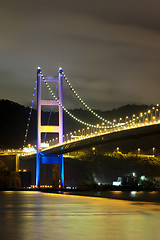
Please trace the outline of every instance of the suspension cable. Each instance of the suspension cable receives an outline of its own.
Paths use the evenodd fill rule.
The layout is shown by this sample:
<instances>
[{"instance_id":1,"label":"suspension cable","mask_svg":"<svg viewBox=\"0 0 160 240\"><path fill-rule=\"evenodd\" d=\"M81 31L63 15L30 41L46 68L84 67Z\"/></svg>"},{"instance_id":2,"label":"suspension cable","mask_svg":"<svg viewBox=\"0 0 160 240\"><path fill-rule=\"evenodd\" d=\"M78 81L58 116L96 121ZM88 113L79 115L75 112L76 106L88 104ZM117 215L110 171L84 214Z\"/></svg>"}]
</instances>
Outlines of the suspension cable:
<instances>
[{"instance_id":1,"label":"suspension cable","mask_svg":"<svg viewBox=\"0 0 160 240\"><path fill-rule=\"evenodd\" d=\"M36 81L33 94L31 107L30 108L28 120L25 133L23 147L24 149L28 135L29 128L30 124L31 117L33 106L35 95L37 87L37 79Z\"/></svg>"},{"instance_id":2,"label":"suspension cable","mask_svg":"<svg viewBox=\"0 0 160 240\"><path fill-rule=\"evenodd\" d=\"M111 125L112 128L112 126L116 127L117 126L118 128L118 124L116 124L113 122L107 120L101 116L99 115L84 102L73 87L66 76L65 75L64 71L62 71L63 76L68 85L70 89L74 94L80 102L83 106L84 104L84 107L96 117L104 122L105 122ZM152 110L148 110L152 112L157 107L159 107L159 104L157 104L156 107L152 107ZM136 118L137 120L141 117L137 116ZM126 125L129 123L127 122L125 123L123 124ZM142 113L145 115L148 113ZM130 123L132 123L132 120L130 120Z\"/></svg>"},{"instance_id":3,"label":"suspension cable","mask_svg":"<svg viewBox=\"0 0 160 240\"><path fill-rule=\"evenodd\" d=\"M83 121L76 117L67 110L60 102L51 89L49 85L45 79L43 74L41 70L40 72L41 76L48 89L50 93L56 101L61 108L71 117L78 122L89 127L95 128L99 128L104 129L109 128L109 126L94 125Z\"/></svg>"},{"instance_id":4,"label":"suspension cable","mask_svg":"<svg viewBox=\"0 0 160 240\"><path fill-rule=\"evenodd\" d=\"M113 123L104 119L93 111L91 108L92 113L93 112L98 116L99 116L98 118L102 120L106 120L104 121L110 124L110 126L98 125L100 124L95 125L85 122L76 117L67 110L60 102L51 89L49 85L45 79L43 73L42 75L42 71L40 71L41 76L48 89L50 93L56 101L61 108L71 117L78 122L89 127L96 128L105 129L109 128L107 129L118 127L121 125L118 123L114 123L113 121ZM133 122L134 123L136 119L140 119L140 116L135 117L133 120L128 121L122 124L124 125L122 126L130 124ZM78 95L74 89L72 86L71 86L75 92L75 96L77 94L77 97ZM155 107L152 107L152 110L148 110L150 111L154 111ZM62 73L65 78L65 76L63 70L62 69ZM157 104L157 107L159 107L159 104ZM145 113L147 112L143 113L145 115L148 113ZM78 98L82 100L80 97ZM86 106L88 105L84 103ZM90 109L89 106L88 108Z\"/></svg>"},{"instance_id":5,"label":"suspension cable","mask_svg":"<svg viewBox=\"0 0 160 240\"><path fill-rule=\"evenodd\" d=\"M68 85L70 89L74 94L75 95L82 105L84 105L84 107L96 117L101 120L107 123L111 123L111 122L107 120L95 112L93 112L95 111L91 109L81 98L71 84L68 79L65 75L63 71L62 73L64 78Z\"/></svg>"}]
</instances>

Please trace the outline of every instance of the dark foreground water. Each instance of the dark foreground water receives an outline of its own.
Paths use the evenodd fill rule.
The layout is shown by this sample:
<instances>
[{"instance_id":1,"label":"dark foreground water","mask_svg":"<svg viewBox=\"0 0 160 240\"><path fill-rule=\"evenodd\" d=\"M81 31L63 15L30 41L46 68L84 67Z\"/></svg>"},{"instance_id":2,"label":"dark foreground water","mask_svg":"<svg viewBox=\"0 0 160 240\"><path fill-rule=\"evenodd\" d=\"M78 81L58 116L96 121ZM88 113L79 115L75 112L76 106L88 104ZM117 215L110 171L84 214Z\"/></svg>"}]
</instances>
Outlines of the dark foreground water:
<instances>
[{"instance_id":1,"label":"dark foreground water","mask_svg":"<svg viewBox=\"0 0 160 240\"><path fill-rule=\"evenodd\" d=\"M10 239L15 240L23 239L24 240L37 239L69 240L74 239L83 240L81 239L92 240L105 240L103 239L116 240L160 240L160 207L159 203L151 203L117 200L102 198L88 197L65 195L60 195L51 193L33 192L10 192L0 192L0 240L6 240Z\"/></svg>"}]
</instances>

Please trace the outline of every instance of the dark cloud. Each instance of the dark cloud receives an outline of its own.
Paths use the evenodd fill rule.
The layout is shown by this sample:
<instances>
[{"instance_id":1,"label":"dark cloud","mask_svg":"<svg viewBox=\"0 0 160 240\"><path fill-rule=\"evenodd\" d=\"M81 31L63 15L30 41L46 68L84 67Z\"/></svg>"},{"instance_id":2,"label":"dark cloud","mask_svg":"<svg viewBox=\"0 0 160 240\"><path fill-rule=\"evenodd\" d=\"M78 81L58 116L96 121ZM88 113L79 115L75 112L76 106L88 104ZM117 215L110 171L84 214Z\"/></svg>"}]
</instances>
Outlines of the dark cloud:
<instances>
[{"instance_id":1,"label":"dark cloud","mask_svg":"<svg viewBox=\"0 0 160 240\"><path fill-rule=\"evenodd\" d=\"M119 1L111 1L103 0L99 1L47 0L13 0L0 1L0 13L1 17L0 26L1 31L0 46L0 97L10 99L27 105L31 100L34 85L36 78L36 67L41 66L45 74L52 75L56 74L60 65L62 66L68 77L77 91L91 107L98 108L110 108L130 103L138 103L155 104L160 102L159 90L160 64L160 17L159 13L160 5L159 1L138 0L132 1L125 0ZM65 99L69 99L68 95Z\"/></svg>"}]
</instances>

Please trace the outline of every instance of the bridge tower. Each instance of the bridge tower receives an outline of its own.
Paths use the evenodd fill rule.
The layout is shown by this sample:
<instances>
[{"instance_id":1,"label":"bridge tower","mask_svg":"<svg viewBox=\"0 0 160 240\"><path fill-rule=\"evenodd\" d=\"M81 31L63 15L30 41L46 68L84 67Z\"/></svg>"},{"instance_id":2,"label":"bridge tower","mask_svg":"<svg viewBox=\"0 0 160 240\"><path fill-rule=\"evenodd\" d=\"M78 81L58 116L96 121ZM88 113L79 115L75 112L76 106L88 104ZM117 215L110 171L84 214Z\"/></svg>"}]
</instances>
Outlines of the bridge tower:
<instances>
[{"instance_id":1,"label":"bridge tower","mask_svg":"<svg viewBox=\"0 0 160 240\"><path fill-rule=\"evenodd\" d=\"M44 81L41 75L41 70L39 67L37 70L37 146L36 167L36 188L40 187L40 167L41 163L58 163L59 165L60 179L61 187L64 187L64 164L63 155L49 156L48 156L41 152L41 133L49 133L47 132L54 133L58 133L59 135L59 144L63 143L63 110L54 99L52 100L44 100L42 99L41 90L41 85L42 81ZM41 106L45 106L43 105L58 105L59 107L59 124L58 126L52 125L42 125L41 122ZM58 83L59 99L60 103L63 104L63 79L62 68L59 68L59 73L58 77L45 77L45 81L49 82L53 81Z\"/></svg>"}]
</instances>

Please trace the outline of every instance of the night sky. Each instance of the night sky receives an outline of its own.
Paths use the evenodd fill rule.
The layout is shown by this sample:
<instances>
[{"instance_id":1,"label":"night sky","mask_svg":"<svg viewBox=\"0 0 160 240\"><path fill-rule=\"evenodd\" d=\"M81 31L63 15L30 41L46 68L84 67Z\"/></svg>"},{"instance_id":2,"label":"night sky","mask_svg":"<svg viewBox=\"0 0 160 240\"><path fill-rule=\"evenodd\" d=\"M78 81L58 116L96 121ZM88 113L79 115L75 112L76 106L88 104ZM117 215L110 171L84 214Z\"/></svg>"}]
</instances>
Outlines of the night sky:
<instances>
[{"instance_id":1,"label":"night sky","mask_svg":"<svg viewBox=\"0 0 160 240\"><path fill-rule=\"evenodd\" d=\"M153 104L160 103L160 1L152 0L117 1L103 0L96 1L92 0L82 1L68 0L0 0L0 99L9 99L24 105L31 105L33 90L36 78L36 68L40 66L45 75L56 75L60 65L79 94L88 104L92 108L107 109L133 103L140 104Z\"/></svg>"}]
</instances>

